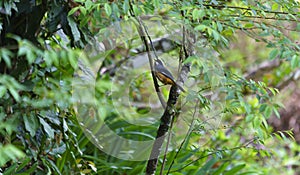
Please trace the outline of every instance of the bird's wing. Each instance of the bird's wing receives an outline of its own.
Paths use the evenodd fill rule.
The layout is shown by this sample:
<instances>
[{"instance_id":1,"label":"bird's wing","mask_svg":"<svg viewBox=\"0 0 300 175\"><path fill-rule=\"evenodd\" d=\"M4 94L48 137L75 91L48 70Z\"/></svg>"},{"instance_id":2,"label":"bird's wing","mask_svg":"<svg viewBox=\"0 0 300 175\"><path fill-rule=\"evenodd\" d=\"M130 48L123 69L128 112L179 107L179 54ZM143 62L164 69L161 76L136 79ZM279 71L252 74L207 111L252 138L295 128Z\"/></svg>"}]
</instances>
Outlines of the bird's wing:
<instances>
[{"instance_id":1,"label":"bird's wing","mask_svg":"<svg viewBox=\"0 0 300 175\"><path fill-rule=\"evenodd\" d=\"M160 65L157 65L157 69L159 69L157 71L163 74L168 77L174 81L174 78L169 70L164 67Z\"/></svg>"}]
</instances>

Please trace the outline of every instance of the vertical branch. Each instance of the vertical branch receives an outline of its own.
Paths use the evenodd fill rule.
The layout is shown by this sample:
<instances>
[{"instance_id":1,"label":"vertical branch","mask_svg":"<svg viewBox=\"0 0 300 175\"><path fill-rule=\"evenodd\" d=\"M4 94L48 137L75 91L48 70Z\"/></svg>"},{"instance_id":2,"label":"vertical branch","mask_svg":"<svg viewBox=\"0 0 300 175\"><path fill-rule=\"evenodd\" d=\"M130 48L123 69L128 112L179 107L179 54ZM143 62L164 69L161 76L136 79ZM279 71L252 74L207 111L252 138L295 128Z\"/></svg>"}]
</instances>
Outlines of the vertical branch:
<instances>
[{"instance_id":1,"label":"vertical branch","mask_svg":"<svg viewBox=\"0 0 300 175\"><path fill-rule=\"evenodd\" d=\"M146 174L154 174L156 170L157 166L158 159L161 151L164 140L165 140L166 134L168 132L172 119L175 115L176 114L174 108L175 105L179 96L179 93L176 86L172 86L170 91L166 109L165 110L161 118L161 122L157 132L156 140L154 141L154 145L153 145L150 157L148 161L146 170Z\"/></svg>"},{"instance_id":2,"label":"vertical branch","mask_svg":"<svg viewBox=\"0 0 300 175\"><path fill-rule=\"evenodd\" d=\"M173 127L175 117L178 117L179 115L179 113L176 113L177 115L171 118L170 133L169 131L166 145L164 152L164 155L163 160L160 171L160 175L163 175L163 171L165 167L166 158L167 154L170 141L171 135L171 130Z\"/></svg>"},{"instance_id":3,"label":"vertical branch","mask_svg":"<svg viewBox=\"0 0 300 175\"><path fill-rule=\"evenodd\" d=\"M174 107L177 101L180 94L177 88L177 86L172 86L170 90L169 97L167 103L167 107L166 107L162 117L161 118L161 122L159 127L157 133L156 139L152 148L151 154L147 164L146 171L146 175L150 175L154 174L157 168L158 159L161 152L162 146L168 131L171 125L172 119L175 117L176 113ZM190 71L190 63L186 64L184 64L181 70L178 78L177 83L181 84L185 83L184 82L187 78ZM188 40L184 39L183 41L188 41L186 42L182 43L184 52L185 52L185 59L190 56L194 54L193 46L192 44L194 40L189 41L191 39L189 38ZM187 33L182 36L190 36L190 33L185 30L185 27L183 31L185 33Z\"/></svg>"}]
</instances>

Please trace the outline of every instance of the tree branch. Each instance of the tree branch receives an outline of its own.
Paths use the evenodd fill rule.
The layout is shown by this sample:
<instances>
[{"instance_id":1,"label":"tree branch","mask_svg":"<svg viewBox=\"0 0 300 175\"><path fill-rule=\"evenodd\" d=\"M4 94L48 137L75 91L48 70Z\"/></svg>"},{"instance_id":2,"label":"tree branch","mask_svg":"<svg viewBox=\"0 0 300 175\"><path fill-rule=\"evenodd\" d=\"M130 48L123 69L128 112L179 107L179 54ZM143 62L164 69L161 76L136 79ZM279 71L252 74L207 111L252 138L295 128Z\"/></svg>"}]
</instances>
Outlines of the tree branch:
<instances>
[{"instance_id":1,"label":"tree branch","mask_svg":"<svg viewBox=\"0 0 300 175\"><path fill-rule=\"evenodd\" d=\"M247 7L234 6L226 5L222 5L206 4L200 4L202 5L206 7L211 7L219 9L225 9L223 8L233 9L237 9L241 10L250 11L254 10L266 13L278 14L289 15L289 14L297 16L297 14L293 13L284 12L276 11L265 10L259 9L254 9ZM198 4L199 6L199 3L197 3Z\"/></svg>"},{"instance_id":2,"label":"tree branch","mask_svg":"<svg viewBox=\"0 0 300 175\"><path fill-rule=\"evenodd\" d=\"M153 64L153 59L150 53L150 49L149 44L146 38L145 29L145 28L142 23L141 19L138 17L136 17L137 21L138 21L139 25L137 26L140 37L144 44L146 48L148 58L151 71L151 73L154 84L155 89L157 93L159 99L164 109L166 106L166 104L162 95L160 91L157 79L155 75ZM134 14L133 8L130 0L129 2L130 10L129 10L132 16L136 16Z\"/></svg>"},{"instance_id":3,"label":"tree branch","mask_svg":"<svg viewBox=\"0 0 300 175\"><path fill-rule=\"evenodd\" d=\"M279 66L281 66L280 65L282 61L277 59L270 61L265 61L263 62L255 68L244 75L245 79L251 79L257 81L265 74L273 70ZM284 78L280 83L276 85L276 89L281 90L285 88L287 86L292 82L297 80L300 79L300 69L297 69Z\"/></svg>"},{"instance_id":4,"label":"tree branch","mask_svg":"<svg viewBox=\"0 0 300 175\"><path fill-rule=\"evenodd\" d=\"M159 127L157 133L156 139L152 148L151 154L147 164L146 173L147 175L151 175L155 173L157 166L158 159L161 151L164 140L171 124L172 119L175 115L176 113L174 107L176 103L179 96L179 92L177 88L177 86L172 86L170 90L168 101L164 112L161 118L161 122Z\"/></svg>"},{"instance_id":5,"label":"tree branch","mask_svg":"<svg viewBox=\"0 0 300 175\"><path fill-rule=\"evenodd\" d=\"M245 79L251 79L257 81L259 77L260 78L266 73L272 70L280 65L280 61L281 60L275 59L271 61L265 61L263 62L255 68L248 72L248 73L244 75Z\"/></svg>"},{"instance_id":6,"label":"tree branch","mask_svg":"<svg viewBox=\"0 0 300 175\"><path fill-rule=\"evenodd\" d=\"M156 139L152 148L151 154L147 164L146 171L146 175L150 175L154 174L157 168L157 164L159 156L160 155L163 143L167 134L166 134L169 130L172 120L175 116L177 114L175 111L174 107L180 94L180 92L177 85L173 85L170 90L167 106L161 118L161 122L158 130L157 133ZM194 39L190 38L183 40L187 42L181 44L184 48L186 54L185 55L185 59L190 56L195 54L194 52L193 45ZM188 64L184 64L181 70L177 81L180 85L183 84L188 77L188 73L190 72L190 63L186 63ZM188 35L186 36L193 36L184 29L184 30L182 31Z\"/></svg>"},{"instance_id":7,"label":"tree branch","mask_svg":"<svg viewBox=\"0 0 300 175\"><path fill-rule=\"evenodd\" d=\"M283 89L291 83L291 82L296 81L300 79L300 69L298 69L293 72L282 81L281 80L281 84L280 82L276 87L278 90L282 90Z\"/></svg>"}]
</instances>

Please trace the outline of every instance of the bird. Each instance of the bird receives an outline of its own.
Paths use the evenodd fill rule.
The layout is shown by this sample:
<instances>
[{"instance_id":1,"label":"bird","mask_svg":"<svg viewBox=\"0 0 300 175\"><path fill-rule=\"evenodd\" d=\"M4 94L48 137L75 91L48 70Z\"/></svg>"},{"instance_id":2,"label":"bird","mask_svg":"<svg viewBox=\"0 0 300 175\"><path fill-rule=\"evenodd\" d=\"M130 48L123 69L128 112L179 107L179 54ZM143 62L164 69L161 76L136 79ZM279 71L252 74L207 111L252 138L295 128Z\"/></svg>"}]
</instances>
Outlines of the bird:
<instances>
[{"instance_id":1,"label":"bird","mask_svg":"<svg viewBox=\"0 0 300 175\"><path fill-rule=\"evenodd\" d=\"M185 92L185 91L181 86L176 83L174 78L171 73L163 64L161 60L157 59L156 58L154 65L154 69L155 75L160 81L161 82L165 85L176 85L181 91Z\"/></svg>"}]
</instances>

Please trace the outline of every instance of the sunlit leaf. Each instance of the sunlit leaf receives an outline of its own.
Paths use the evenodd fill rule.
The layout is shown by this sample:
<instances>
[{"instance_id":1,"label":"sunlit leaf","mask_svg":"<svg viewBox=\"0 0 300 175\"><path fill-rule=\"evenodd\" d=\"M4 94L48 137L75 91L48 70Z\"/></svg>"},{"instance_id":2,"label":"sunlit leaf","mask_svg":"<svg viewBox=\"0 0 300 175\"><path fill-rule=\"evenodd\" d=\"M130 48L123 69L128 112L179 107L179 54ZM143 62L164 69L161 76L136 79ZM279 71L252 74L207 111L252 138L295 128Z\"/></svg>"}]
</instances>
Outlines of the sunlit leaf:
<instances>
[{"instance_id":1,"label":"sunlit leaf","mask_svg":"<svg viewBox=\"0 0 300 175\"><path fill-rule=\"evenodd\" d=\"M242 164L235 166L229 170L224 173L224 175L230 175L234 174L238 172L246 166L245 164Z\"/></svg>"},{"instance_id":2,"label":"sunlit leaf","mask_svg":"<svg viewBox=\"0 0 300 175\"><path fill-rule=\"evenodd\" d=\"M43 126L44 131L45 131L50 138L54 138L54 131L52 127L51 129L51 127L43 118L39 117L40 122Z\"/></svg>"},{"instance_id":3,"label":"sunlit leaf","mask_svg":"<svg viewBox=\"0 0 300 175\"><path fill-rule=\"evenodd\" d=\"M8 67L9 68L11 68L11 61L10 59L13 55L13 53L7 49L3 48L1 48L0 51L0 62L2 57L4 61Z\"/></svg>"},{"instance_id":4,"label":"sunlit leaf","mask_svg":"<svg viewBox=\"0 0 300 175\"><path fill-rule=\"evenodd\" d=\"M273 11L277 10L279 7L278 3L273 3L272 8L271 7L272 11Z\"/></svg>"},{"instance_id":5,"label":"sunlit leaf","mask_svg":"<svg viewBox=\"0 0 300 175\"><path fill-rule=\"evenodd\" d=\"M109 16L112 14L112 10L109 4L107 3L105 3L104 6L106 14Z\"/></svg>"},{"instance_id":6,"label":"sunlit leaf","mask_svg":"<svg viewBox=\"0 0 300 175\"><path fill-rule=\"evenodd\" d=\"M269 59L275 59L275 57L279 54L279 50L277 49L273 49L269 54Z\"/></svg>"},{"instance_id":7,"label":"sunlit leaf","mask_svg":"<svg viewBox=\"0 0 300 175\"><path fill-rule=\"evenodd\" d=\"M75 23L74 19L71 17L66 18L68 19L69 25L71 29L73 37L74 37L74 41L76 42L80 40L81 36L79 30L77 26L77 23Z\"/></svg>"},{"instance_id":8,"label":"sunlit leaf","mask_svg":"<svg viewBox=\"0 0 300 175\"><path fill-rule=\"evenodd\" d=\"M24 157L25 155L22 151L15 146L11 144L4 145L0 144L0 155L2 155L0 159L0 166L2 167L7 161L11 160L15 161L20 158Z\"/></svg>"},{"instance_id":9,"label":"sunlit leaf","mask_svg":"<svg viewBox=\"0 0 300 175\"><path fill-rule=\"evenodd\" d=\"M2 98L5 94L7 91L6 87L4 86L0 86L0 98Z\"/></svg>"},{"instance_id":10,"label":"sunlit leaf","mask_svg":"<svg viewBox=\"0 0 300 175\"><path fill-rule=\"evenodd\" d=\"M27 115L29 116L25 116L23 117L26 130L29 132L32 137L34 137L36 133L36 131L39 125L37 118L33 115Z\"/></svg>"}]
</instances>

